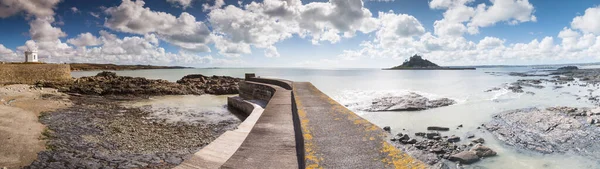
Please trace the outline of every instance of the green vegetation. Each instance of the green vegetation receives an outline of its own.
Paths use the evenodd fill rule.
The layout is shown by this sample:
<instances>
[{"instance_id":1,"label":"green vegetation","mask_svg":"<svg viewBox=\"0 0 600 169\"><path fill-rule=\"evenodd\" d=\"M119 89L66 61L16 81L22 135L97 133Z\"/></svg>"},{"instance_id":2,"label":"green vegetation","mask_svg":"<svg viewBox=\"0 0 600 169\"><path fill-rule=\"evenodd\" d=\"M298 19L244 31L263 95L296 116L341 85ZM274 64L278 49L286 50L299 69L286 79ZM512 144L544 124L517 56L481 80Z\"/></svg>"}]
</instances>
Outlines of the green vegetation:
<instances>
[{"instance_id":1,"label":"green vegetation","mask_svg":"<svg viewBox=\"0 0 600 169\"><path fill-rule=\"evenodd\" d=\"M431 61L424 59L420 56L416 54L415 55L411 57L402 64L402 65L394 67L391 69L406 68L438 68L441 67L436 64L431 62Z\"/></svg>"}]
</instances>

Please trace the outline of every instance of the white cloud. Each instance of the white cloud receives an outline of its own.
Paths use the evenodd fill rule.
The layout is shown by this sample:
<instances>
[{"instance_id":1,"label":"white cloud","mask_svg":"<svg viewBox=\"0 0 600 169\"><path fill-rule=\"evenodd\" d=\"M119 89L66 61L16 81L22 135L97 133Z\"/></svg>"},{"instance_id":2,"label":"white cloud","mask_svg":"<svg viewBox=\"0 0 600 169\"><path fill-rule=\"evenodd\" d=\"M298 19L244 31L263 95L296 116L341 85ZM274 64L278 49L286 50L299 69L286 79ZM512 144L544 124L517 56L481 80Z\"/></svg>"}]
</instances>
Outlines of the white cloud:
<instances>
[{"instance_id":1,"label":"white cloud","mask_svg":"<svg viewBox=\"0 0 600 169\"><path fill-rule=\"evenodd\" d=\"M201 52L207 52L211 50L205 45L210 42L210 31L206 25L202 22L198 22L195 17L184 11L178 18L168 13L153 11L149 8L144 8L144 1L138 1L124 0L118 7L111 7L106 9L105 12L109 17L104 24L107 27L118 31L139 34L155 33L162 39L185 50Z\"/></svg>"},{"instance_id":2,"label":"white cloud","mask_svg":"<svg viewBox=\"0 0 600 169\"><path fill-rule=\"evenodd\" d=\"M51 23L55 21L53 17L45 17L43 18L35 18L37 19L31 21L30 24L30 28L29 32L32 39L38 41L53 41L60 38L68 36L67 35L67 34L63 32L60 28L52 26Z\"/></svg>"},{"instance_id":3,"label":"white cloud","mask_svg":"<svg viewBox=\"0 0 600 169\"><path fill-rule=\"evenodd\" d=\"M297 35L303 38L311 38L312 44L318 44L323 41L327 41L331 43L337 43L343 38L348 38L352 37L358 32L368 33L376 30L378 25L378 21L372 17L372 13L364 7L362 0L331 0L328 2L313 2L303 5L300 0L266 0L260 3L252 2L242 7L238 7L231 5L226 6L222 8L213 8L208 14L208 19L213 29L213 35L220 38L216 45L221 53L227 53L233 55L242 54L235 52L250 53L248 44L258 48L274 48L274 44ZM240 49L232 49L236 47L240 47Z\"/></svg>"},{"instance_id":4,"label":"white cloud","mask_svg":"<svg viewBox=\"0 0 600 169\"><path fill-rule=\"evenodd\" d=\"M79 13L80 12L78 8L74 7L72 7L70 8L73 13Z\"/></svg>"},{"instance_id":5,"label":"white cloud","mask_svg":"<svg viewBox=\"0 0 600 169\"><path fill-rule=\"evenodd\" d=\"M203 7L203 11L212 11L210 10L218 9L224 6L225 5L225 1L223 0L211 0L213 3L212 7L208 2L208 1L202 5ZM240 3L241 5L241 2Z\"/></svg>"},{"instance_id":6,"label":"white cloud","mask_svg":"<svg viewBox=\"0 0 600 169\"><path fill-rule=\"evenodd\" d=\"M92 12L89 12L89 14L96 18L100 18L100 14Z\"/></svg>"},{"instance_id":7,"label":"white cloud","mask_svg":"<svg viewBox=\"0 0 600 169\"><path fill-rule=\"evenodd\" d=\"M87 32L88 33L83 33L79 35L75 38L69 39L68 38L67 43L74 45L78 47L92 46L96 46L102 44L101 40L97 38L93 35L91 33Z\"/></svg>"},{"instance_id":8,"label":"white cloud","mask_svg":"<svg viewBox=\"0 0 600 169\"><path fill-rule=\"evenodd\" d=\"M490 0L491 4L489 6L484 3L479 4L475 6L471 6L474 0L433 0L429 2L430 9L440 9L445 10L443 19L439 20L434 23L435 34L441 36L459 36L467 32L471 34L475 34L479 33L479 28L492 26L499 22L505 22L509 24L514 25L524 22L534 22L538 19L533 15L534 11L534 6L527 1L529 0Z\"/></svg>"},{"instance_id":9,"label":"white cloud","mask_svg":"<svg viewBox=\"0 0 600 169\"><path fill-rule=\"evenodd\" d=\"M38 17L46 17L54 15L54 9L61 0L0 0L0 18L5 18L17 14L21 12L25 12L26 14L31 15Z\"/></svg>"},{"instance_id":10,"label":"white cloud","mask_svg":"<svg viewBox=\"0 0 600 169\"><path fill-rule=\"evenodd\" d=\"M273 46L269 46L271 47L267 47L264 52L266 57L279 57L280 55L276 48Z\"/></svg>"},{"instance_id":11,"label":"white cloud","mask_svg":"<svg viewBox=\"0 0 600 169\"><path fill-rule=\"evenodd\" d=\"M587 8L583 16L578 16L574 18L571 24L571 28L578 29L584 32L589 33L599 34L600 36L600 6L592 8Z\"/></svg>"},{"instance_id":12,"label":"white cloud","mask_svg":"<svg viewBox=\"0 0 600 169\"><path fill-rule=\"evenodd\" d=\"M184 9L185 9L191 6L192 0L168 0L166 1L172 4L180 7Z\"/></svg>"},{"instance_id":13,"label":"white cloud","mask_svg":"<svg viewBox=\"0 0 600 169\"><path fill-rule=\"evenodd\" d=\"M15 62L23 61L24 59L18 56L15 52L10 49L6 48L3 44L0 44L0 61L4 61Z\"/></svg>"}]
</instances>

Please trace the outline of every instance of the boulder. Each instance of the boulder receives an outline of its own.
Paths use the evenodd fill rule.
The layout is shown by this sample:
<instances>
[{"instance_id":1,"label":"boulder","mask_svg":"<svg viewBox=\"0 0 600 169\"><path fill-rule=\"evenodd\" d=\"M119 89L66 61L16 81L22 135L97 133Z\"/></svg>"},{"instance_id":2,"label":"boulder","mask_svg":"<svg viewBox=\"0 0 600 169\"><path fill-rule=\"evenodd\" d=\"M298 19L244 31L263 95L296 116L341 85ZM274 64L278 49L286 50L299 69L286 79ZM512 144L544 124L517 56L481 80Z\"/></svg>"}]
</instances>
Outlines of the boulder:
<instances>
[{"instance_id":1,"label":"boulder","mask_svg":"<svg viewBox=\"0 0 600 169\"><path fill-rule=\"evenodd\" d=\"M434 132L429 132L431 133L426 133L426 138L430 139L434 139L432 138L436 136L439 137L440 135L441 134Z\"/></svg>"},{"instance_id":2,"label":"boulder","mask_svg":"<svg viewBox=\"0 0 600 169\"><path fill-rule=\"evenodd\" d=\"M386 126L382 128L384 129L383 130L387 132L391 132L391 127L390 126Z\"/></svg>"},{"instance_id":3,"label":"boulder","mask_svg":"<svg viewBox=\"0 0 600 169\"><path fill-rule=\"evenodd\" d=\"M460 164L471 164L480 160L479 156L477 156L476 152L470 151L464 151L459 153L451 155L448 159L448 160L458 162L460 162Z\"/></svg>"},{"instance_id":4,"label":"boulder","mask_svg":"<svg viewBox=\"0 0 600 169\"><path fill-rule=\"evenodd\" d=\"M374 112L379 111L416 111L447 106L457 103L453 100L445 98L433 100L431 100L421 95L415 93L411 93L406 95L400 96L395 96L378 98L371 101L371 105L365 108L361 108L361 110Z\"/></svg>"},{"instance_id":5,"label":"boulder","mask_svg":"<svg viewBox=\"0 0 600 169\"><path fill-rule=\"evenodd\" d=\"M470 151L476 152L475 153L476 155L480 157L487 157L496 156L497 154L496 152L487 147L482 145L483 144L476 144Z\"/></svg>"},{"instance_id":6,"label":"boulder","mask_svg":"<svg viewBox=\"0 0 600 169\"><path fill-rule=\"evenodd\" d=\"M447 127L429 126L431 127L427 127L427 130L444 131L449 131L449 128Z\"/></svg>"},{"instance_id":7,"label":"boulder","mask_svg":"<svg viewBox=\"0 0 600 169\"><path fill-rule=\"evenodd\" d=\"M456 136L452 136L448 138L447 137L447 142L454 143L455 142L459 142L460 141L460 137Z\"/></svg>"},{"instance_id":8,"label":"boulder","mask_svg":"<svg viewBox=\"0 0 600 169\"><path fill-rule=\"evenodd\" d=\"M473 143L483 143L486 141L482 138L480 138L472 140Z\"/></svg>"},{"instance_id":9,"label":"boulder","mask_svg":"<svg viewBox=\"0 0 600 169\"><path fill-rule=\"evenodd\" d=\"M556 70L560 70L565 71L568 70L578 70L578 67L576 66L563 66L565 67L561 67Z\"/></svg>"}]
</instances>

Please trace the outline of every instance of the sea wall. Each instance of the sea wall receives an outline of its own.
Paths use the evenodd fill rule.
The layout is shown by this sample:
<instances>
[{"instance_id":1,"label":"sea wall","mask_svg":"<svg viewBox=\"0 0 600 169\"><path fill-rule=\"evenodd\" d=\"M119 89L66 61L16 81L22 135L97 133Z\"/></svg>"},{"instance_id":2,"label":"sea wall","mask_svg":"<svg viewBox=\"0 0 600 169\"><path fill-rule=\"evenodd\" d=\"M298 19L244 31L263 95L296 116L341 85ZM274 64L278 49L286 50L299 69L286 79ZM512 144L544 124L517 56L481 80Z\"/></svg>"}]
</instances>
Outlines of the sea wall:
<instances>
[{"instance_id":1,"label":"sea wall","mask_svg":"<svg viewBox=\"0 0 600 169\"><path fill-rule=\"evenodd\" d=\"M247 100L259 100L263 101L268 102L276 91L275 88L271 87L271 86L258 83L249 81L246 80L239 83L239 96L244 99Z\"/></svg>"},{"instance_id":2,"label":"sea wall","mask_svg":"<svg viewBox=\"0 0 600 169\"><path fill-rule=\"evenodd\" d=\"M70 66L67 64L0 64L0 84L33 84L39 81L67 81L73 78L71 76Z\"/></svg>"},{"instance_id":3,"label":"sea wall","mask_svg":"<svg viewBox=\"0 0 600 169\"><path fill-rule=\"evenodd\" d=\"M238 96L227 97L228 106L236 109L248 116L253 112L255 108L254 105Z\"/></svg>"}]
</instances>

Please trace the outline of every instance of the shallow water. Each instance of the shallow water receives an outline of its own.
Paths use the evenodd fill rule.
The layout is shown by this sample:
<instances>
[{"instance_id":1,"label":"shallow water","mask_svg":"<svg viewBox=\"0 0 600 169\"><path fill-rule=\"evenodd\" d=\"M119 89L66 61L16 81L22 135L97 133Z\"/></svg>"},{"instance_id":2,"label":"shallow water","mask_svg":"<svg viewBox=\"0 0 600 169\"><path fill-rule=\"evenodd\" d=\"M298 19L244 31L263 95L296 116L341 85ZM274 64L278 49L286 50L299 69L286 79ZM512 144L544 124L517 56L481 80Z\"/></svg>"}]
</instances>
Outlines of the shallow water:
<instances>
[{"instance_id":1,"label":"shallow water","mask_svg":"<svg viewBox=\"0 0 600 169\"><path fill-rule=\"evenodd\" d=\"M309 81L321 90L343 105L358 102L369 103L373 97L384 95L397 95L409 92L415 92L431 98L445 97L457 100L457 104L451 106L415 112L355 112L378 126L391 126L392 133L405 132L403 133L424 132L427 126L443 126L452 127L451 131L442 134L449 135L465 136L467 132L474 132L477 137L483 137L486 141L485 145L497 151L499 156L485 159L467 168L478 166L488 168L600 168L600 161L596 159L588 159L574 155L557 154L547 155L515 149L499 142L492 136L476 128L482 124L489 121L493 115L503 111L521 108L536 107L565 106L588 107L594 106L585 99L577 100L578 97L588 94L587 87L573 86L555 89L553 83L542 83L546 87L541 90L525 86L524 90L534 92L534 95L523 93L514 93L504 90L484 92L489 89L527 78L509 76L502 74L493 74L485 72L513 72L536 71L544 72L526 67L516 67L512 68L489 68L474 70L455 71L447 70L401 70L353 69L320 70L316 69L286 69L264 68L240 69L197 69L117 71L119 75L143 77L175 81L188 74L200 73L206 75L223 75L243 78L244 73L255 73L259 76L280 78L296 81ZM74 77L94 75L99 72L72 72ZM461 124L465 127L459 129L453 128ZM534 79L541 77L528 77Z\"/></svg>"},{"instance_id":2,"label":"shallow water","mask_svg":"<svg viewBox=\"0 0 600 169\"><path fill-rule=\"evenodd\" d=\"M169 123L179 123L177 122L192 123L216 124L222 121L241 122L240 117L237 116L229 111L227 107L227 97L232 95L222 95L218 96L212 95L203 95L199 96L191 95L183 95L181 96L163 96L153 97L146 100L124 103L125 106L134 107L138 107L151 113L149 118L153 120L163 120Z\"/></svg>"}]
</instances>

